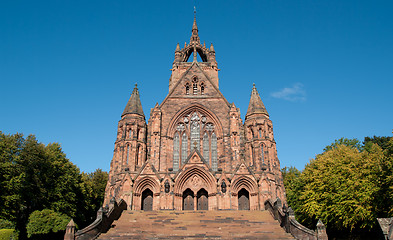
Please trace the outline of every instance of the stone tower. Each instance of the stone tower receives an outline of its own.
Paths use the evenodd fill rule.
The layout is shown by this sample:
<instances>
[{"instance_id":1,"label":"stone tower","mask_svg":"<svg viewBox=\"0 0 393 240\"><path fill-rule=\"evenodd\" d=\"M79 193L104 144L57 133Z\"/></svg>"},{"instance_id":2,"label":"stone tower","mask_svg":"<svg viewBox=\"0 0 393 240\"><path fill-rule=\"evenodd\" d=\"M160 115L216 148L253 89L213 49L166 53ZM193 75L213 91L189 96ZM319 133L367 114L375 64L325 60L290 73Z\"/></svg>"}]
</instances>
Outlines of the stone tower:
<instances>
[{"instance_id":1,"label":"stone tower","mask_svg":"<svg viewBox=\"0 0 393 240\"><path fill-rule=\"evenodd\" d=\"M240 111L234 104L227 101L219 89L218 67L213 43L208 48L200 41L196 18L194 17L190 41L182 48L177 44L169 82L168 94L160 104L156 104L150 111L150 117L147 124L143 112L138 90L136 86L133 91L119 122L118 129L106 192L104 205L108 204L112 198L123 199L131 210L157 210L162 209L185 210L207 210L228 209L257 210L262 209L266 200L280 198L282 202L286 203L283 184L273 131L273 126L267 111L255 86L252 88L250 101L244 123L241 118Z\"/></svg>"}]
</instances>

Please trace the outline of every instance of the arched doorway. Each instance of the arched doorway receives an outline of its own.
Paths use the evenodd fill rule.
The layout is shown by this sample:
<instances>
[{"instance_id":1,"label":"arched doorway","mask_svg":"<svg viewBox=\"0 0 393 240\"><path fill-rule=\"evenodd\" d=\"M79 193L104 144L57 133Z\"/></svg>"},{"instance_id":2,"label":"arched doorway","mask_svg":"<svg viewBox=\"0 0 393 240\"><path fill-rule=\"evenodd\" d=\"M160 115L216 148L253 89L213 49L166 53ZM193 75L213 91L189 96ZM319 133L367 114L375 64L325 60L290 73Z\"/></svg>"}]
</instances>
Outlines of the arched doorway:
<instances>
[{"instance_id":1,"label":"arched doorway","mask_svg":"<svg viewBox=\"0 0 393 240\"><path fill-rule=\"evenodd\" d=\"M149 189L147 189L142 192L142 197L141 210L148 211L152 211L153 207L153 192Z\"/></svg>"},{"instance_id":2,"label":"arched doorway","mask_svg":"<svg viewBox=\"0 0 393 240\"><path fill-rule=\"evenodd\" d=\"M238 210L250 210L249 192L243 188L238 192Z\"/></svg>"},{"instance_id":3,"label":"arched doorway","mask_svg":"<svg viewBox=\"0 0 393 240\"><path fill-rule=\"evenodd\" d=\"M183 210L194 210L194 194L192 190L188 189L186 189L183 193Z\"/></svg>"},{"instance_id":4,"label":"arched doorway","mask_svg":"<svg viewBox=\"0 0 393 240\"><path fill-rule=\"evenodd\" d=\"M204 189L202 187L202 189L198 191L197 196L197 210L208 210L208 192Z\"/></svg>"}]
</instances>

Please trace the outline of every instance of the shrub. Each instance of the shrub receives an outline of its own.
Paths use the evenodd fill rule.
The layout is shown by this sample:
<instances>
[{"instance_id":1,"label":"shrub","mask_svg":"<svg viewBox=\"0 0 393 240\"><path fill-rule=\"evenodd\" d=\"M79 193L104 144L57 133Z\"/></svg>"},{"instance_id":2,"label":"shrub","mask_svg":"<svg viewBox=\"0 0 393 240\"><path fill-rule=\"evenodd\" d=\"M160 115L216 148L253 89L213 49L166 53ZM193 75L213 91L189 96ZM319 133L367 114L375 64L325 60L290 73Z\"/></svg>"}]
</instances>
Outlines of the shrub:
<instances>
[{"instance_id":1,"label":"shrub","mask_svg":"<svg viewBox=\"0 0 393 240\"><path fill-rule=\"evenodd\" d=\"M0 229L0 240L17 240L18 238L17 234L14 229Z\"/></svg>"},{"instance_id":2,"label":"shrub","mask_svg":"<svg viewBox=\"0 0 393 240\"><path fill-rule=\"evenodd\" d=\"M60 231L64 231L70 219L71 218L63 214L47 209L40 211L35 211L29 216L29 220L27 226L27 233L29 238L35 235L39 235L41 236L49 234L56 233Z\"/></svg>"}]
</instances>

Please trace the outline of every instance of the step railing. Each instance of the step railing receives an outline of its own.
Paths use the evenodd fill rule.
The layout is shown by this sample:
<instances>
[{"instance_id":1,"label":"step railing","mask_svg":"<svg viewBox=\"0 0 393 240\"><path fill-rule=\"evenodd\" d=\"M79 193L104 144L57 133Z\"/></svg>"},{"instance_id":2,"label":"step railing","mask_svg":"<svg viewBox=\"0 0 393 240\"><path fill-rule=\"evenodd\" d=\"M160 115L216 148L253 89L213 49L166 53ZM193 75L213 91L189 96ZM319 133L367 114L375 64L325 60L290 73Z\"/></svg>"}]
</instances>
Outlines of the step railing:
<instances>
[{"instance_id":1,"label":"step railing","mask_svg":"<svg viewBox=\"0 0 393 240\"><path fill-rule=\"evenodd\" d=\"M308 240L328 240L325 226L320 219L318 222L316 231L309 229L301 224L295 219L295 215L292 209L283 207L280 199L278 197L277 200L273 202L270 198L265 203L265 210L267 210L271 213L275 220L279 222L280 226L284 228L286 232L291 233L291 235L297 239Z\"/></svg>"},{"instance_id":2,"label":"step railing","mask_svg":"<svg viewBox=\"0 0 393 240\"><path fill-rule=\"evenodd\" d=\"M118 219L123 211L127 209L127 206L124 200L122 199L117 202L115 198L112 198L108 207L104 208L101 207L97 212L97 218L93 223L86 227L82 229L75 232L75 225L72 219L67 226L65 235L64 240L90 240L95 239L102 233L106 233L110 228L113 222Z\"/></svg>"}]
</instances>

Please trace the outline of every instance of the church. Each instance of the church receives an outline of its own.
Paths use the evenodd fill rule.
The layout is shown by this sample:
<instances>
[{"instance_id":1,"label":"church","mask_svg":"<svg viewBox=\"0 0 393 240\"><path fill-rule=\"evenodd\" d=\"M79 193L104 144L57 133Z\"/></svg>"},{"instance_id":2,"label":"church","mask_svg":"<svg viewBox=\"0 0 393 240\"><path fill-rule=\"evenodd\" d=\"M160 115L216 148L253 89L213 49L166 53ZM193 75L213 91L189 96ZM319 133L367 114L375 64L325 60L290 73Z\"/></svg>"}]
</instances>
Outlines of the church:
<instances>
[{"instance_id":1,"label":"church","mask_svg":"<svg viewBox=\"0 0 393 240\"><path fill-rule=\"evenodd\" d=\"M219 89L218 65L213 44L208 47L201 43L195 15L190 40L182 49L177 43L171 71L168 93L164 100L151 109L149 118L147 122L143 111L137 86L133 90L119 121L113 156L110 166L109 180L106 189L104 206L108 204L112 198L124 200L129 210L263 210L265 200L279 198L283 204L286 204L285 192L274 138L272 122L255 85L250 87L251 93L248 109L243 123L239 110L234 103L228 102Z\"/></svg>"},{"instance_id":2,"label":"church","mask_svg":"<svg viewBox=\"0 0 393 240\"><path fill-rule=\"evenodd\" d=\"M296 221L293 210L287 207L285 192L273 131L273 124L258 92L256 86L252 86L248 109L243 123L239 110L234 103L229 103L219 89L218 65L213 44L207 47L200 40L195 15L190 40L182 49L177 43L170 76L168 93L163 101L152 108L147 123L137 86L133 90L118 123L116 139L103 206L98 210L96 220L85 228L77 231L72 219L67 226L64 240L120 239L293 239L327 240L326 228L319 220L316 231L310 230Z\"/></svg>"}]
</instances>

